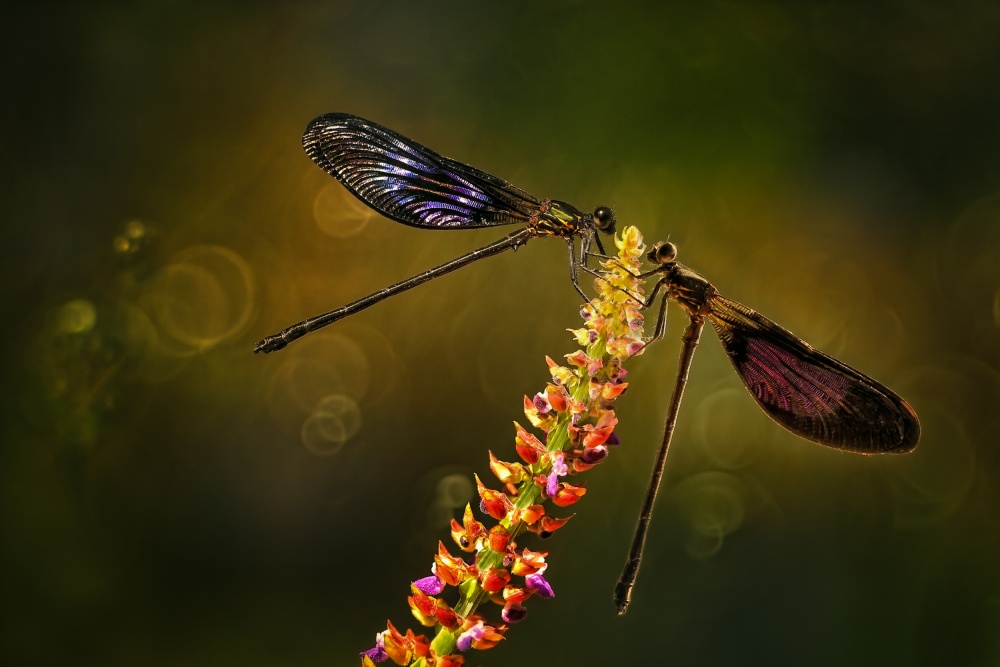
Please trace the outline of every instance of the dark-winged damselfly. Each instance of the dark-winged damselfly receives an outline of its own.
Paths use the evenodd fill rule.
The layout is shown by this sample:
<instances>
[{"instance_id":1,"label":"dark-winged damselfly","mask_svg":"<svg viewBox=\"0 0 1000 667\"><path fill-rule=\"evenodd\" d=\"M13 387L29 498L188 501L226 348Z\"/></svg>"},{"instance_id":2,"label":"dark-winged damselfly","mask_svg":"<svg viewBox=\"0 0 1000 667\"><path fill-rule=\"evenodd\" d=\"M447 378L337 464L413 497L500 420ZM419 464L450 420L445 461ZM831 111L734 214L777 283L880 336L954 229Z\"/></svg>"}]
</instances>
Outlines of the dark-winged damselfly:
<instances>
[{"instance_id":1,"label":"dark-winged damselfly","mask_svg":"<svg viewBox=\"0 0 1000 667\"><path fill-rule=\"evenodd\" d=\"M303 136L303 148L318 166L342 183L356 197L377 212L400 223L426 229L466 229L518 224L524 227L495 242L329 312L304 320L258 342L254 353L278 351L297 338L364 309L387 298L489 256L517 248L538 235L563 238L568 246L572 284L585 299L589 298L579 286L578 269L585 266L593 241L603 255L604 250L596 231L613 234L616 220L612 209L602 206L587 214L565 202L551 199L539 200L506 181L440 154L373 122L349 114L331 113L312 120ZM574 240L580 236L580 252L577 256Z\"/></svg>"},{"instance_id":2,"label":"dark-winged damselfly","mask_svg":"<svg viewBox=\"0 0 1000 667\"><path fill-rule=\"evenodd\" d=\"M903 399L879 382L814 348L774 322L747 307L720 295L714 286L701 275L676 262L677 247L670 242L655 244L646 257L657 267L641 276L661 276L643 305L649 308L660 291L665 289L651 342L664 336L668 301L675 300L691 319L684 335L678 371L660 447L626 564L615 591L614 600L620 615L626 611L642 556L645 539L693 356L706 319L712 324L739 377L766 414L796 436L842 451L864 454L907 453L914 449L921 433L917 415Z\"/></svg>"}]
</instances>

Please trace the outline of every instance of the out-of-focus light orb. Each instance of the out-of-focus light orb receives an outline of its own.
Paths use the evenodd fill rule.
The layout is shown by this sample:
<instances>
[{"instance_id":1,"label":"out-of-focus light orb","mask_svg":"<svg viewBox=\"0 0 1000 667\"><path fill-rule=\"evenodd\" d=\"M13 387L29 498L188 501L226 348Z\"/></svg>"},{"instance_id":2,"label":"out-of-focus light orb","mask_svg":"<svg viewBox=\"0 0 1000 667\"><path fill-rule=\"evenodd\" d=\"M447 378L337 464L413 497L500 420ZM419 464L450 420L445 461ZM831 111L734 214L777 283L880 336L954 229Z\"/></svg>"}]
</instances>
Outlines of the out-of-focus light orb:
<instances>
[{"instance_id":1,"label":"out-of-focus light orb","mask_svg":"<svg viewBox=\"0 0 1000 667\"><path fill-rule=\"evenodd\" d=\"M142 220L134 219L126 222L122 228L122 233L115 236L112 241L112 246L115 251L120 254L133 254L139 251L148 240L149 230L148 226Z\"/></svg>"},{"instance_id":2,"label":"out-of-focus light orb","mask_svg":"<svg viewBox=\"0 0 1000 667\"><path fill-rule=\"evenodd\" d=\"M726 385L711 393L698 403L694 411L693 436L717 465L727 469L735 469L747 466L767 450L759 445L772 438L775 424L761 414L751 396L735 377L730 377L725 380Z\"/></svg>"},{"instance_id":3,"label":"out-of-focus light orb","mask_svg":"<svg viewBox=\"0 0 1000 667\"><path fill-rule=\"evenodd\" d=\"M255 285L250 267L240 255L227 247L216 245L195 245L184 250L164 269L159 285L159 296L156 320L161 329L173 339L197 349L205 349L226 341L240 334L248 323L252 313L255 294Z\"/></svg>"},{"instance_id":4,"label":"out-of-focus light orb","mask_svg":"<svg viewBox=\"0 0 1000 667\"><path fill-rule=\"evenodd\" d=\"M473 485L467 474L455 473L445 476L438 482L437 487L438 500L442 504L450 508L456 508L463 507L468 503L472 496L473 492Z\"/></svg>"},{"instance_id":5,"label":"out-of-focus light orb","mask_svg":"<svg viewBox=\"0 0 1000 667\"><path fill-rule=\"evenodd\" d=\"M688 533L685 539L685 549L691 557L700 560L711 558L721 549L725 537L735 531L742 525L746 512L744 496L746 491L740 479L730 473L710 471L691 476L680 483L672 494L682 517L687 523Z\"/></svg>"},{"instance_id":6,"label":"out-of-focus light orb","mask_svg":"<svg viewBox=\"0 0 1000 667\"><path fill-rule=\"evenodd\" d=\"M145 237L147 233L147 228L145 223L139 220L131 220L124 224L124 235L127 239L134 240L138 240Z\"/></svg>"},{"instance_id":7,"label":"out-of-focus light orb","mask_svg":"<svg viewBox=\"0 0 1000 667\"><path fill-rule=\"evenodd\" d=\"M91 301L84 299L75 299L60 306L57 312L57 329L64 334L82 334L91 331L97 322L97 314L95 306Z\"/></svg>"},{"instance_id":8,"label":"out-of-focus light orb","mask_svg":"<svg viewBox=\"0 0 1000 667\"><path fill-rule=\"evenodd\" d=\"M359 201L342 186L337 183L327 185L318 191L314 200L313 211L317 227L328 236L339 239L348 238L361 232L375 213Z\"/></svg>"},{"instance_id":9,"label":"out-of-focus light orb","mask_svg":"<svg viewBox=\"0 0 1000 667\"><path fill-rule=\"evenodd\" d=\"M322 456L332 456L340 452L347 441L360 430L362 421L360 408L352 398L343 394L332 394L321 399L315 410L304 420L301 430L301 437L304 445L310 452Z\"/></svg>"},{"instance_id":10,"label":"out-of-focus light orb","mask_svg":"<svg viewBox=\"0 0 1000 667\"><path fill-rule=\"evenodd\" d=\"M371 369L366 353L352 340L342 335L318 332L297 341L281 352L281 362L269 380L267 408L274 424L288 434L302 434L304 422L313 419L315 423L309 428L329 427L332 421L341 420L350 437L360 425L362 415L359 406L371 382Z\"/></svg>"},{"instance_id":11,"label":"out-of-focus light orb","mask_svg":"<svg viewBox=\"0 0 1000 667\"><path fill-rule=\"evenodd\" d=\"M428 505L426 513L428 529L436 530L447 527L455 516L457 509L464 508L473 497L474 489L470 477L467 473L453 472L444 475L436 482L434 499Z\"/></svg>"}]
</instances>

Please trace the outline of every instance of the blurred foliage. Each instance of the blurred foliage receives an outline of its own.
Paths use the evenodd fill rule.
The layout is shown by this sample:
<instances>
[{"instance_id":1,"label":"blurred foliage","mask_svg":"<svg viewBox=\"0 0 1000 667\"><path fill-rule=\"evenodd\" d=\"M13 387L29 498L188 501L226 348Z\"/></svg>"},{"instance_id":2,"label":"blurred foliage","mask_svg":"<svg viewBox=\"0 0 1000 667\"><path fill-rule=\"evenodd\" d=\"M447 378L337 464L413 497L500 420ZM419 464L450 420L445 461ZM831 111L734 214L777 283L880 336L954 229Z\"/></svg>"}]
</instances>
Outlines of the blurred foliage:
<instances>
[{"instance_id":1,"label":"blurred foliage","mask_svg":"<svg viewBox=\"0 0 1000 667\"><path fill-rule=\"evenodd\" d=\"M547 544L556 599L539 605L483 663L796 665L1000 663L1000 417L1000 10L995 2L611 3L566 0L548 3L264 2L20 3L0 26L5 102L1 107L3 410L0 473L4 620L0 648L4 664L195 665L351 664L388 617L405 624L407 583L425 574L448 519L469 499L471 472L487 473L487 449L509 453L522 396L543 388L544 359L573 349L565 330L579 321L561 244L541 240L404 295L262 359L248 352L265 335L495 239L497 230L439 233L410 229L367 214L302 154L298 138L311 117L334 110L363 115L536 193L589 208L608 203L652 241L670 236L685 261L721 289L901 392L922 416L924 439L913 456L876 459L844 455L797 441L757 411L709 333L698 351L635 601L625 619L616 619L610 602L664 415L683 320L674 312L666 341L632 363L631 390L620 404L622 448L593 476L575 520Z\"/></svg>"}]
</instances>

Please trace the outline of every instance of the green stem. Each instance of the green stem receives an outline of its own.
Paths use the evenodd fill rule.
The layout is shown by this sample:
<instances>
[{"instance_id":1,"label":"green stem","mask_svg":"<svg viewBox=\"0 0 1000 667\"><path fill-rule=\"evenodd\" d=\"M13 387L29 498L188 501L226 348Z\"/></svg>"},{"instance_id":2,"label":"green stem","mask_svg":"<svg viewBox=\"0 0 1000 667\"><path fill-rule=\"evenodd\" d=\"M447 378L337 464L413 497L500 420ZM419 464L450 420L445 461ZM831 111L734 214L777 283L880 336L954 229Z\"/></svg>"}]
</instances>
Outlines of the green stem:
<instances>
[{"instance_id":1,"label":"green stem","mask_svg":"<svg viewBox=\"0 0 1000 667\"><path fill-rule=\"evenodd\" d=\"M454 607L454 611L461 617L465 618L472 614L490 595L480 587L478 581L470 581L471 585ZM521 482L513 504L516 509L523 510L539 502L541 490L534 482L533 476L544 472L532 465L529 469L532 477ZM547 439L546 452L564 451L569 445L569 417L559 420ZM439 626L439 630L431 643L431 647L437 655L447 655L455 651L459 632ZM484 547L477 559L477 564L480 570L485 570L499 566L503 561L503 554ZM574 400L585 401L589 399L591 376L585 374L577 383L571 394ZM605 341L603 336L587 347L587 355L591 358L602 358L606 353ZM512 526L507 518L499 522L509 531L511 542L526 530L526 525L520 521Z\"/></svg>"}]
</instances>

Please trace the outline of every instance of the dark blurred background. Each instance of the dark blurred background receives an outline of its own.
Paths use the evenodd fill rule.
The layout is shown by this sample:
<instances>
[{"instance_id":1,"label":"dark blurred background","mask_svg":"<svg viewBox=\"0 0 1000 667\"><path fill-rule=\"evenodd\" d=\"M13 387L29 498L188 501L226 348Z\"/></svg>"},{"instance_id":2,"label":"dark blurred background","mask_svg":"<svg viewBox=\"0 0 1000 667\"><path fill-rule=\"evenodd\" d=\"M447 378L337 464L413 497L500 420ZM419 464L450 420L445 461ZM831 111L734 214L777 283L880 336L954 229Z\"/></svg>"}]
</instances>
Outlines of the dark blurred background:
<instances>
[{"instance_id":1,"label":"dark blurred background","mask_svg":"<svg viewBox=\"0 0 1000 667\"><path fill-rule=\"evenodd\" d=\"M615 618L611 600L664 418L683 318L674 310L667 339L631 363L631 389L619 403L621 449L585 478L590 492L567 527L546 543L556 599L531 601L529 617L492 652L469 655L469 664L990 665L1000 664L1000 344L1000 10L995 2L711 3L177 2L36 4L8 10L1 27L2 348L1 662L12 665L352 665L386 622L414 626L405 602L409 581L425 575L448 521L472 496L472 472L488 476L487 449L509 458L522 398L545 386L544 354L557 357L575 349L565 329L580 323L561 243L541 240L408 293L263 358L249 353L258 338L499 238L499 231L433 232L399 226L361 208L303 154L299 138L309 119L331 110L360 114L542 196L567 200L586 210L605 203L652 241L666 237L725 294L756 308L821 348L893 387L913 404L923 424L923 442L910 457L864 458L813 446L784 432L759 412L707 331L694 366L635 600L627 617Z\"/></svg>"}]
</instances>

